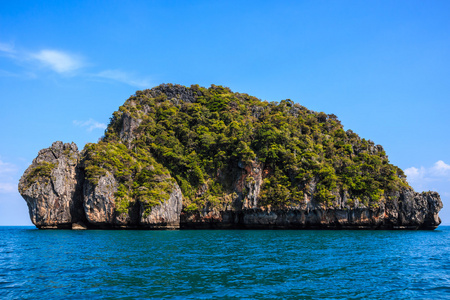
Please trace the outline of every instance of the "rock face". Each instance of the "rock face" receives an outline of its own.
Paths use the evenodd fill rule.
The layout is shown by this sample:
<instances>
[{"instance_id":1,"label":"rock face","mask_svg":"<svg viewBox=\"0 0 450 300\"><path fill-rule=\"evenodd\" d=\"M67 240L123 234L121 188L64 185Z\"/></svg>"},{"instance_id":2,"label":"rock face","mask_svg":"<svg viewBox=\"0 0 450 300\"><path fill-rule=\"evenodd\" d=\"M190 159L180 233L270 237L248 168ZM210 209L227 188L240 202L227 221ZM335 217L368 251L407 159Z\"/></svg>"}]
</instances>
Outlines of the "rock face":
<instances>
[{"instance_id":1,"label":"rock face","mask_svg":"<svg viewBox=\"0 0 450 300\"><path fill-rule=\"evenodd\" d=\"M72 224L85 221L82 203L82 193L83 177L80 173L78 166L80 156L76 144L64 144L61 142L56 142L49 148L41 150L31 165L25 172L19 182L19 191L26 201L28 206L31 220L38 228L71 228Z\"/></svg>"},{"instance_id":2,"label":"rock face","mask_svg":"<svg viewBox=\"0 0 450 300\"><path fill-rule=\"evenodd\" d=\"M238 228L261 229L434 229L441 223L438 213L443 206L439 194L435 192L418 193L409 188L392 193L387 200L375 208L367 207L360 203L348 205L344 195L338 198L339 207L327 208L314 202L312 198L305 195L305 200L300 204L280 209L260 208L258 201L265 170L261 164L255 162L245 166L241 165L241 174L237 176L234 186L236 198L221 210L204 208L202 212L182 212L183 194L176 183L168 200L153 207L148 214L143 203L136 202L126 213L117 213L116 204L117 180L109 173L101 177L95 185L84 179L85 175L80 164L81 155L74 143L54 142L50 148L41 150L31 165L25 172L19 182L19 191L27 203L32 222L40 229L71 228L102 228L106 229L117 228L167 229L186 228ZM311 188L316 187L312 181Z\"/></svg>"},{"instance_id":3,"label":"rock face","mask_svg":"<svg viewBox=\"0 0 450 300\"><path fill-rule=\"evenodd\" d=\"M84 211L87 221L91 224L98 227L108 227L114 224L121 223L116 217L115 212L114 194L117 190L117 183L113 176L107 172L106 176L102 176L99 180L97 185L94 186L87 181L84 185L83 192L84 196L83 203Z\"/></svg>"},{"instance_id":4,"label":"rock face","mask_svg":"<svg viewBox=\"0 0 450 300\"><path fill-rule=\"evenodd\" d=\"M200 213L181 213L181 228L218 228L227 229L231 228L254 229L433 229L437 228L441 221L438 215L443 206L439 194L435 192L418 193L409 188L392 193L386 201L380 203L378 207L368 207L360 203L349 205L345 196L338 195L336 202L341 205L329 208L315 202L311 197L305 195L305 199L302 203L281 209L261 208L258 203L259 189L262 183L264 171L259 164L253 163L243 171L242 175L237 179L234 186L237 194L238 209L224 210L220 211L214 210L205 210ZM242 194L243 187L247 187L247 194ZM311 185L312 193L315 188L314 179ZM245 180L248 176L252 180Z\"/></svg>"},{"instance_id":5,"label":"rock face","mask_svg":"<svg viewBox=\"0 0 450 300\"><path fill-rule=\"evenodd\" d=\"M54 142L51 147L41 150L20 179L19 191L27 203L32 223L42 229L60 228L85 229L95 228L108 229L244 228L263 229L435 229L441 221L438 215L443 206L437 192L416 193L410 188L402 171L390 164L382 147L366 141L350 131L345 132L335 116L312 112L285 99L280 105L259 102L246 94L232 93L230 89L214 86L207 90L196 86L189 88L177 85L162 85L149 90L137 92L113 116L104 137L96 144L88 144L80 153L74 143ZM253 131L253 135L245 143L243 133ZM297 123L298 127L288 130L287 121ZM271 110L276 117L273 121L269 116ZM178 115L177 123L169 124Z\"/></svg>"},{"instance_id":6,"label":"rock face","mask_svg":"<svg viewBox=\"0 0 450 300\"><path fill-rule=\"evenodd\" d=\"M24 173L19 182L19 191L28 204L30 218L34 225L41 229L75 229L98 228L110 229L115 228L140 228L175 229L180 227L180 215L182 207L182 196L180 188L176 184L168 200L162 204L153 206L148 213L142 203L136 203L124 213L118 213L116 209L117 180L109 173L101 177L95 185L84 179L85 175L80 161L81 155L74 143L64 143L57 141L49 148L41 150L31 165Z\"/></svg>"},{"instance_id":7,"label":"rock face","mask_svg":"<svg viewBox=\"0 0 450 300\"><path fill-rule=\"evenodd\" d=\"M162 204L152 208L151 212L148 215L145 211L145 207L141 202L140 206L140 218L139 223L140 227L152 229L175 229L180 227L180 215L182 208L182 194L180 189L177 185L167 201Z\"/></svg>"}]
</instances>

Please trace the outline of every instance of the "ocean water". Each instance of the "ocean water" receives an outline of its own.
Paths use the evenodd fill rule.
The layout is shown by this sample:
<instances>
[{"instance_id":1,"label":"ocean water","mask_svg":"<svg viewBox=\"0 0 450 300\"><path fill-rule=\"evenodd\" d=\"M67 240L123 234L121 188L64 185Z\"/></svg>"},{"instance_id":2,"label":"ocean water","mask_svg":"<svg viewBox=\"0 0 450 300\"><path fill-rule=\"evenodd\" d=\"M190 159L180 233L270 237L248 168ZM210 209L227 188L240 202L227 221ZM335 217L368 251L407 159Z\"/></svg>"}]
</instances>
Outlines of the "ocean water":
<instances>
[{"instance_id":1,"label":"ocean water","mask_svg":"<svg viewBox=\"0 0 450 300\"><path fill-rule=\"evenodd\" d=\"M450 299L450 227L441 227L433 231L385 231L247 230L196 230L154 231L104 231L38 230L31 227L0 227L0 299L276 299Z\"/></svg>"}]
</instances>

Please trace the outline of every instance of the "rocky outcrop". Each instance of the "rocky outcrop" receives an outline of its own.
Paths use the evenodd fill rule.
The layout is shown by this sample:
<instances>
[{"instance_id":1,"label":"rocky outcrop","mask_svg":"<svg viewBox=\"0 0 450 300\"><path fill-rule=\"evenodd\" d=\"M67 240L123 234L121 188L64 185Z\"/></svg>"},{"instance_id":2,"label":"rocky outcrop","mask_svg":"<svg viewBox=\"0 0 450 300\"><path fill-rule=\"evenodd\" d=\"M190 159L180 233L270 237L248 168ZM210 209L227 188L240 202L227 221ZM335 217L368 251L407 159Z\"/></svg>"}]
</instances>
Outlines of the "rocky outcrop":
<instances>
[{"instance_id":1,"label":"rocky outcrop","mask_svg":"<svg viewBox=\"0 0 450 300\"><path fill-rule=\"evenodd\" d=\"M364 207L330 208L316 207L312 209L301 209L293 207L281 210L264 210L260 209L244 210L240 218L242 221L241 227L246 228L267 228L290 229L308 228L317 229L435 229L441 222L438 215L439 210L442 208L442 203L438 194L434 192L429 192L420 194L408 189L406 189L401 192L397 193L397 197L384 203L380 203L379 207L375 208Z\"/></svg>"},{"instance_id":2,"label":"rocky outcrop","mask_svg":"<svg viewBox=\"0 0 450 300\"><path fill-rule=\"evenodd\" d=\"M126 212L118 213L116 205L117 181L111 173L101 176L95 185L84 179L85 175L80 163L81 155L74 143L54 142L50 148L41 150L31 165L25 172L19 182L19 191L27 203L32 222L40 229L65 228L83 229L88 228L134 228L157 229L198 228L309 229L434 229L441 223L438 213L443 206L439 194L435 192L417 193L408 188L389 194L385 202L380 202L378 207L367 207L362 203L349 201L345 195L339 195L333 207L326 207L313 201L311 196L305 195L305 199L300 203L282 208L261 208L258 202L260 190L264 176L268 171L262 164L255 162L245 165L239 162L237 177L234 184L235 198L221 209L206 207L200 212L182 212L183 195L176 182L168 200L151 208L150 213L144 203L135 202ZM309 185L313 196L316 184L314 178Z\"/></svg>"},{"instance_id":3,"label":"rocky outcrop","mask_svg":"<svg viewBox=\"0 0 450 300\"><path fill-rule=\"evenodd\" d=\"M377 208L366 207L362 204L345 205L328 208L308 200L301 204L283 208L271 209L256 207L248 208L248 200L244 200L242 209L236 210L227 210L218 212L213 210L199 213L182 213L181 220L181 228L212 228L228 229L232 228L247 229L415 229L436 229L441 222L438 214L443 206L439 194L435 192L417 193L409 188L394 194L386 203L382 202Z\"/></svg>"},{"instance_id":4,"label":"rocky outcrop","mask_svg":"<svg viewBox=\"0 0 450 300\"><path fill-rule=\"evenodd\" d=\"M438 214L443 205L438 193L434 192L417 193L410 188L405 188L400 191L390 193L384 201L380 201L377 207L368 207L359 201L348 198L345 192L341 195L336 195L336 199L330 208L312 199L318 182L316 177L310 181L308 193L304 194L304 201L281 208L262 207L258 202L261 184L270 170L260 163L253 161L246 165L241 162L237 163L241 171L233 185L236 196L234 209L226 209L221 211L205 209L201 212L189 213L182 213L181 220L181 228L207 228L284 229L435 229L441 222Z\"/></svg>"},{"instance_id":5,"label":"rocky outcrop","mask_svg":"<svg viewBox=\"0 0 450 300\"><path fill-rule=\"evenodd\" d=\"M176 84L177 85L169 84L163 84L149 90L143 92L148 92L151 96L155 98L162 95L169 100L179 102L177 101L189 102L191 103L196 102L196 99L193 90L188 88L184 86Z\"/></svg>"},{"instance_id":6,"label":"rocky outcrop","mask_svg":"<svg viewBox=\"0 0 450 300\"><path fill-rule=\"evenodd\" d=\"M213 85L208 89L196 85L189 88L180 85L164 84L149 90L137 91L113 115L104 136L97 144L88 144L81 153L75 144L56 142L49 148L41 150L19 181L19 191L27 202L31 220L38 228L107 229L131 228L154 229L197 228L262 228L382 229L434 229L440 224L439 213L443 203L436 192L416 193L408 185L403 171L390 164L383 148L369 140L362 139L350 130L345 131L336 116L311 111L287 99L278 104L263 102L246 94L234 93L228 88Z\"/></svg>"},{"instance_id":7,"label":"rocky outcrop","mask_svg":"<svg viewBox=\"0 0 450 300\"><path fill-rule=\"evenodd\" d=\"M19 191L27 203L29 210L31 221L39 228L71 228L72 223L83 222L84 218L82 202L82 192L83 178L78 167L80 156L77 147L74 143L68 144L64 144L61 142L54 142L50 148L41 150L28 169L24 173L19 182Z\"/></svg>"},{"instance_id":8,"label":"rocky outcrop","mask_svg":"<svg viewBox=\"0 0 450 300\"><path fill-rule=\"evenodd\" d=\"M170 193L169 199L160 205L152 207L150 214L146 212L146 208L144 204L140 202L140 218L139 223L140 227L144 228L155 229L176 229L180 227L180 215L182 208L182 194L180 189L177 184L171 194Z\"/></svg>"},{"instance_id":9,"label":"rocky outcrop","mask_svg":"<svg viewBox=\"0 0 450 300\"><path fill-rule=\"evenodd\" d=\"M386 202L386 218L392 226L394 228L415 229L417 228L432 229L436 228L441 222L441 221L438 215L443 206L442 202L438 193L434 192L427 192L419 193L415 192L411 189L405 189L400 192L395 193L393 200Z\"/></svg>"},{"instance_id":10,"label":"rocky outcrop","mask_svg":"<svg viewBox=\"0 0 450 300\"><path fill-rule=\"evenodd\" d=\"M105 176L101 176L96 186L88 181L84 184L83 193L84 197L83 202L84 211L88 222L93 226L103 228L111 227L117 224L127 224L126 220L116 218L115 209L115 198L114 194L117 190L117 184L115 178L108 172Z\"/></svg>"},{"instance_id":11,"label":"rocky outcrop","mask_svg":"<svg viewBox=\"0 0 450 300\"><path fill-rule=\"evenodd\" d=\"M153 206L149 213L144 204L136 202L125 212L118 212L116 203L117 181L111 173L101 176L96 184L84 179L85 176L81 161L81 154L74 143L69 144L55 141L50 148L41 150L30 166L24 173L19 182L19 192L26 201L29 209L30 218L34 225L41 229L76 229L99 228L107 229L120 228L142 228L175 229L180 227L180 215L182 207L182 195L180 189L176 183L168 200L161 204Z\"/></svg>"},{"instance_id":12,"label":"rocky outcrop","mask_svg":"<svg viewBox=\"0 0 450 300\"><path fill-rule=\"evenodd\" d=\"M239 167L243 169L241 175L235 184L235 190L240 193L243 198L243 209L258 208L258 198L259 196L263 178L263 165L260 163L252 161L249 165L245 165L240 162ZM247 192L245 196L243 195L243 191Z\"/></svg>"},{"instance_id":13,"label":"rocky outcrop","mask_svg":"<svg viewBox=\"0 0 450 300\"><path fill-rule=\"evenodd\" d=\"M142 119L137 119L130 116L130 114L125 113L122 117L122 128L120 134L120 139L130 144L131 142L134 138L134 133L135 129L139 126L142 121Z\"/></svg>"}]
</instances>

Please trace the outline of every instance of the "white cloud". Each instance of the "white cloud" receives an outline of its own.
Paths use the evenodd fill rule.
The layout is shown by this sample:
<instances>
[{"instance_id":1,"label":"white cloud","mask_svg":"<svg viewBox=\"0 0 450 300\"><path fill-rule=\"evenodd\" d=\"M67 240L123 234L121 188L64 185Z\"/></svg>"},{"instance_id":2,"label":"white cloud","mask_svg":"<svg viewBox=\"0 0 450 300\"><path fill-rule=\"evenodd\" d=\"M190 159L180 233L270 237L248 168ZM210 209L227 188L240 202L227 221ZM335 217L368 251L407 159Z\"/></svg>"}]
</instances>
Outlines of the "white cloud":
<instances>
[{"instance_id":1,"label":"white cloud","mask_svg":"<svg viewBox=\"0 0 450 300\"><path fill-rule=\"evenodd\" d=\"M420 185L426 182L439 182L450 181L450 166L443 161L439 160L431 167L427 168L422 166L421 168L412 167L405 169L404 172L407 176L408 182L412 184Z\"/></svg>"},{"instance_id":2,"label":"white cloud","mask_svg":"<svg viewBox=\"0 0 450 300\"><path fill-rule=\"evenodd\" d=\"M73 124L80 127L86 128L89 132L95 129L100 129L105 130L107 127L107 125L103 123L98 122L92 119L90 119L86 121L79 121L75 120L74 119Z\"/></svg>"},{"instance_id":3,"label":"white cloud","mask_svg":"<svg viewBox=\"0 0 450 300\"><path fill-rule=\"evenodd\" d=\"M136 76L132 74L118 70L106 70L94 75L101 78L109 79L121 82L129 85L138 87L143 88L149 88L151 85L151 81L147 78L136 78Z\"/></svg>"},{"instance_id":4,"label":"white cloud","mask_svg":"<svg viewBox=\"0 0 450 300\"><path fill-rule=\"evenodd\" d=\"M36 52L32 52L24 50L16 50L12 44L4 43L0 42L0 56L6 57L12 60L18 65L23 68L25 72L19 72L15 71L14 73L9 70L0 70L0 77L23 77L31 79L40 78L39 68L37 71L35 65L41 66L63 75L69 74L74 76L74 72L86 67L85 59L83 57L69 53L70 52L46 48ZM75 74L79 77L102 79L118 82L141 88L149 88L154 85L149 78L143 78L132 73L114 69L108 69L100 72L79 72Z\"/></svg>"},{"instance_id":5,"label":"white cloud","mask_svg":"<svg viewBox=\"0 0 450 300\"><path fill-rule=\"evenodd\" d=\"M17 183L16 185L17 180L14 175L17 173L18 169L16 165L10 163L4 162L0 160L0 193L10 193L17 192Z\"/></svg>"},{"instance_id":6,"label":"white cloud","mask_svg":"<svg viewBox=\"0 0 450 300\"><path fill-rule=\"evenodd\" d=\"M405 168L404 173L409 177L415 177L419 176L419 169L418 169L414 167L411 167L406 169Z\"/></svg>"},{"instance_id":7,"label":"white cloud","mask_svg":"<svg viewBox=\"0 0 450 300\"><path fill-rule=\"evenodd\" d=\"M412 167L405 169L404 172L408 179L408 181L416 181L424 177L425 171L425 170L422 166L420 169L413 167Z\"/></svg>"},{"instance_id":8,"label":"white cloud","mask_svg":"<svg viewBox=\"0 0 450 300\"><path fill-rule=\"evenodd\" d=\"M31 55L31 58L35 59L56 72L61 73L66 73L74 71L82 67L83 65L81 58L64 52L55 50L46 49Z\"/></svg>"},{"instance_id":9,"label":"white cloud","mask_svg":"<svg viewBox=\"0 0 450 300\"><path fill-rule=\"evenodd\" d=\"M450 176L450 165L446 164L444 161L440 160L439 161L435 163L433 167L431 169L432 174L439 176Z\"/></svg>"},{"instance_id":10,"label":"white cloud","mask_svg":"<svg viewBox=\"0 0 450 300\"><path fill-rule=\"evenodd\" d=\"M37 52L31 52L24 50L16 50L12 44L0 42L0 55L13 60L18 64L27 68L31 68L30 63L36 62L60 74L72 72L79 69L84 66L83 59L79 56L71 54L70 53L52 49L43 49Z\"/></svg>"}]
</instances>

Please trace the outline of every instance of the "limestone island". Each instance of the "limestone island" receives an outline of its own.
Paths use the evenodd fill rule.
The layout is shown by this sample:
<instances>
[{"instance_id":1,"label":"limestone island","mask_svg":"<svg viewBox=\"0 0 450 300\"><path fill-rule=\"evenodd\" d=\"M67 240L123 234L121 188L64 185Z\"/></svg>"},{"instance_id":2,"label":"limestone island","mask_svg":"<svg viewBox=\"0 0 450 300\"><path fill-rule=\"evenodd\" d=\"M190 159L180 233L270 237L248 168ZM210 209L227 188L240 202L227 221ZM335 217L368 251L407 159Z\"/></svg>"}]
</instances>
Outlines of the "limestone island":
<instances>
[{"instance_id":1,"label":"limestone island","mask_svg":"<svg viewBox=\"0 0 450 300\"><path fill-rule=\"evenodd\" d=\"M350 130L345 131L335 115L312 111L288 99L277 102L267 102L243 93L234 93L229 88L212 85L209 89L196 85L188 86L163 84L154 88L136 92L113 114L103 137L96 143L87 144L81 152L74 143L54 142L51 147L41 150L21 178L18 187L20 193L27 203L31 220L36 227L42 229L174 229L183 228L290 229L435 229L441 222L438 213L443 205L437 192L416 193L408 184L404 172L390 163L383 147L363 138Z\"/></svg>"}]
</instances>

